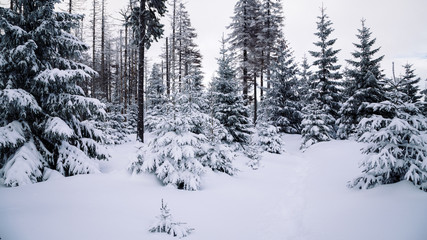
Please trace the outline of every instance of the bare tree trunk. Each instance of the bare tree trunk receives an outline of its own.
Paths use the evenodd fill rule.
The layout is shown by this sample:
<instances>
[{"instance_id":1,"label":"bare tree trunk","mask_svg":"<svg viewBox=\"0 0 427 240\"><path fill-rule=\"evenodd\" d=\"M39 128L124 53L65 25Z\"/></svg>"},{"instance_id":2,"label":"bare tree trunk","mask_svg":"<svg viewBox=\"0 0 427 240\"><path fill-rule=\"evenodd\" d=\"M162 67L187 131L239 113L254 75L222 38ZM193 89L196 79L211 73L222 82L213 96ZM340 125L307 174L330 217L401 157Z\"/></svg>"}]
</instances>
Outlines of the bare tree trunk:
<instances>
[{"instance_id":1,"label":"bare tree trunk","mask_svg":"<svg viewBox=\"0 0 427 240\"><path fill-rule=\"evenodd\" d=\"M92 55L93 53L92 60L92 67L95 71L96 65L95 67L96 61L96 20L96 0L93 0L93 6L92 33ZM95 85L96 81L95 76L94 77L92 80L92 87L91 91L92 97L96 97L96 83Z\"/></svg>"},{"instance_id":2,"label":"bare tree trunk","mask_svg":"<svg viewBox=\"0 0 427 240\"><path fill-rule=\"evenodd\" d=\"M69 0L69 14L73 13L72 12L72 0Z\"/></svg>"},{"instance_id":3,"label":"bare tree trunk","mask_svg":"<svg viewBox=\"0 0 427 240\"><path fill-rule=\"evenodd\" d=\"M119 70L120 69L119 79L120 85L120 91L118 97L119 95L119 103L122 104L123 102L123 95L124 97L123 90L123 82L124 78L123 73L123 41L122 43L123 37L122 39L123 30L120 30L120 44L119 48L120 48L119 52L120 64ZM121 112L123 115L123 110Z\"/></svg>"},{"instance_id":4,"label":"bare tree trunk","mask_svg":"<svg viewBox=\"0 0 427 240\"><path fill-rule=\"evenodd\" d=\"M100 80L101 88L105 95L104 96L108 102L108 86L106 86L106 82L105 67L105 0L102 0L101 5L101 73Z\"/></svg>"},{"instance_id":5,"label":"bare tree trunk","mask_svg":"<svg viewBox=\"0 0 427 240\"><path fill-rule=\"evenodd\" d=\"M256 125L257 117L257 107L258 109L257 103L258 105L257 96L257 85L256 70L254 73L253 88L254 86L254 115L253 124Z\"/></svg>"},{"instance_id":6,"label":"bare tree trunk","mask_svg":"<svg viewBox=\"0 0 427 240\"><path fill-rule=\"evenodd\" d=\"M176 0L173 0L173 11L172 30L172 45L171 49L172 61L172 67L171 65L172 71L172 82L173 80L172 86L173 84L172 90L175 91L176 91L175 81L176 81L175 71L176 61L175 49L176 45Z\"/></svg>"},{"instance_id":7,"label":"bare tree trunk","mask_svg":"<svg viewBox=\"0 0 427 240\"><path fill-rule=\"evenodd\" d=\"M243 53L243 97L245 101L245 104L248 104L248 77L249 79L247 65L248 61L248 57L247 50L244 50Z\"/></svg>"},{"instance_id":8,"label":"bare tree trunk","mask_svg":"<svg viewBox=\"0 0 427 240\"><path fill-rule=\"evenodd\" d=\"M261 100L263 99L264 89L263 91L264 83L264 51L262 51L261 56L261 62L260 79L260 89L261 87L260 94Z\"/></svg>"},{"instance_id":9,"label":"bare tree trunk","mask_svg":"<svg viewBox=\"0 0 427 240\"><path fill-rule=\"evenodd\" d=\"M171 88L170 83L170 77L169 70L170 72L169 65L169 53L168 38L166 38L166 81L167 91L167 95L168 99L169 99L171 91L170 86Z\"/></svg>"},{"instance_id":10,"label":"bare tree trunk","mask_svg":"<svg viewBox=\"0 0 427 240\"><path fill-rule=\"evenodd\" d=\"M139 40L139 72L138 95L138 110L139 108L138 114L137 135L139 141L144 142L144 59L145 51L144 47L145 39L146 25L144 17L146 0L140 0L139 28L140 33Z\"/></svg>"},{"instance_id":11,"label":"bare tree trunk","mask_svg":"<svg viewBox=\"0 0 427 240\"><path fill-rule=\"evenodd\" d=\"M128 81L128 27L126 23L125 28L125 41L124 66L124 88L123 86L124 92L124 113L126 116L128 105L127 107L128 99L128 85L127 87Z\"/></svg>"}]
</instances>

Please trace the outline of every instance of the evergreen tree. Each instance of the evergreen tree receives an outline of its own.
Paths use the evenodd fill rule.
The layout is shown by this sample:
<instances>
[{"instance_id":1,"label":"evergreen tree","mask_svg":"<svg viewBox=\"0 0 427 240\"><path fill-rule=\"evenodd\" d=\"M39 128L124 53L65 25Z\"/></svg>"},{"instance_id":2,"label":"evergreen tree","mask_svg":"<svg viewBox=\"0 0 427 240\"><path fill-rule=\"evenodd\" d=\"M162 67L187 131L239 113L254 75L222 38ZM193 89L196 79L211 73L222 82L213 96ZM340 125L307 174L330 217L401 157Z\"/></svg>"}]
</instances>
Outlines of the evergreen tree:
<instances>
[{"instance_id":1,"label":"evergreen tree","mask_svg":"<svg viewBox=\"0 0 427 240\"><path fill-rule=\"evenodd\" d=\"M133 28L135 34L138 47L139 60L138 65L138 87L138 112L137 135L138 139L142 142L144 142L144 91L144 82L143 80L145 75L144 71L145 49L149 49L153 41L157 41L163 34L163 24L160 23L160 17L163 17L166 12L166 0L139 0L139 6L133 7L129 23Z\"/></svg>"},{"instance_id":2,"label":"evergreen tree","mask_svg":"<svg viewBox=\"0 0 427 240\"><path fill-rule=\"evenodd\" d=\"M414 72L413 65L409 64L405 64L403 67L405 71L404 76L403 74L402 79L404 82L403 91L408 98L409 99L405 99L405 101L408 100L412 103L417 103L421 99L421 95L417 95L420 90L419 85L419 83L421 79L416 76Z\"/></svg>"},{"instance_id":3,"label":"evergreen tree","mask_svg":"<svg viewBox=\"0 0 427 240\"><path fill-rule=\"evenodd\" d=\"M349 183L349 187L364 189L371 188L383 184L395 183L404 180L410 181L422 190L427 191L427 138L424 136L427 129L427 121L426 117L422 115L416 104L412 103L406 94L400 90L404 82L396 79L388 82L391 86L387 96L387 100L380 103L371 103L366 107L373 108L372 112L379 112L383 114L375 114L370 117L362 119L358 126L363 134L358 141L368 143L362 150L366 156L361 165L363 174ZM407 98L407 103L402 100Z\"/></svg>"},{"instance_id":4,"label":"evergreen tree","mask_svg":"<svg viewBox=\"0 0 427 240\"><path fill-rule=\"evenodd\" d=\"M95 72L85 65L77 61L83 51L87 50L87 46L74 36L70 34L71 29L77 25L82 16L54 11L57 0L36 0L32 1L18 0L16 2L20 7L15 10L0 8L0 32L5 33L0 35L0 169L0 175L5 185L14 186L37 182L43 180L43 174L53 169L65 176L100 172L96 160L106 159L107 155L98 142L102 141L104 135L94 127L94 120L104 117L103 105L97 100L85 97L82 89L79 84L88 80Z\"/></svg>"},{"instance_id":5,"label":"evergreen tree","mask_svg":"<svg viewBox=\"0 0 427 240\"><path fill-rule=\"evenodd\" d=\"M245 101L249 100L249 93L251 78L251 73L256 75L255 68L255 62L256 64L258 59L257 52L257 48L260 22L258 18L260 16L259 12L260 6L258 0L239 0L234 7L234 15L232 18L232 22L228 27L232 31L229 37L233 50L239 51L240 67L242 71L241 75L242 79L243 97Z\"/></svg>"},{"instance_id":6,"label":"evergreen tree","mask_svg":"<svg viewBox=\"0 0 427 240\"><path fill-rule=\"evenodd\" d=\"M221 145L214 145L220 142L215 136L221 137L224 132L218 122L212 122L213 119L207 114L203 112L200 106L205 105L197 78L186 77L183 91L180 93L174 93L172 100L165 103L162 110L163 114L158 116L157 124L153 128L153 135L155 136L142 151L136 160L130 164L129 169L132 172L153 172L165 184L171 184L179 189L192 190L199 190L201 182L201 177L205 171L205 167L232 175L235 171L232 165L233 157L225 146Z\"/></svg>"},{"instance_id":7,"label":"evergreen tree","mask_svg":"<svg viewBox=\"0 0 427 240\"><path fill-rule=\"evenodd\" d=\"M239 90L239 84L236 77L236 72L233 67L232 62L232 57L228 52L226 45L226 41L223 37L222 42L222 47L220 51L221 56L218 60L218 67L217 74L218 76L213 79L211 85L211 91L213 95L212 103L213 107L213 115L227 130L231 135L231 137L225 136L222 140L230 143L232 142L244 144L248 144L250 142L250 138L252 125L249 118L249 111L243 100L242 94Z\"/></svg>"},{"instance_id":8,"label":"evergreen tree","mask_svg":"<svg viewBox=\"0 0 427 240\"><path fill-rule=\"evenodd\" d=\"M330 35L335 30L331 27L332 23L329 19L329 16L325 13L325 9L322 5L320 17L318 15L317 30L319 31L314 34L320 39L313 44L319 48L319 51L310 51L309 53L316 59L313 64L318 70L313 75L312 81L313 87L318 88L318 91L313 91L317 94L311 96L312 99L316 98L323 104L328 105L322 109L329 109L328 113L335 119L339 116L338 112L340 108L340 93L338 87L339 83L338 82L342 77L339 71L341 66L337 64L337 55L340 50L332 49L337 39L330 39Z\"/></svg>"},{"instance_id":9,"label":"evergreen tree","mask_svg":"<svg viewBox=\"0 0 427 240\"><path fill-rule=\"evenodd\" d=\"M200 81L199 85L201 85L201 68L202 57L198 48L198 46L195 42L197 35L194 28L191 25L190 17L188 11L183 3L179 3L176 14L177 15L176 30L176 57L178 61L176 66L178 74L178 90L182 91L184 87L183 86L186 77L191 75L196 78Z\"/></svg>"},{"instance_id":10,"label":"evergreen tree","mask_svg":"<svg viewBox=\"0 0 427 240\"><path fill-rule=\"evenodd\" d=\"M374 55L381 49L379 48L372 49L377 39L371 39L371 34L370 29L365 26L365 20L362 20L362 28L358 30L359 34L356 35L360 42L353 45L358 49L352 53L355 60L346 60L353 68L347 70L346 74L348 78L345 91L348 98L341 108L340 112L341 116L337 122L339 126L338 132L338 136L344 139L356 131L356 127L362 118L368 117L372 114L371 110L366 107L371 103L377 103L384 100L384 92L380 83L379 82L384 76L380 68L380 63L384 56L374 58Z\"/></svg>"},{"instance_id":11,"label":"evergreen tree","mask_svg":"<svg viewBox=\"0 0 427 240\"><path fill-rule=\"evenodd\" d=\"M262 118L267 122L279 128L281 132L292 133L299 133L302 116L301 109L302 111L301 99L298 92L298 81L297 77L298 69L297 65L294 61L293 53L286 40L282 37L278 43L277 50L274 55L275 62L272 63L271 70L272 74L270 80L271 88L267 89L266 97L262 104Z\"/></svg>"},{"instance_id":12,"label":"evergreen tree","mask_svg":"<svg viewBox=\"0 0 427 240\"><path fill-rule=\"evenodd\" d=\"M162 77L161 69L159 64L154 64L152 68L151 74L147 82L147 88L146 92L148 101L147 105L149 106L149 109L154 109L159 107L159 105L163 104L165 101L165 88Z\"/></svg>"},{"instance_id":13,"label":"evergreen tree","mask_svg":"<svg viewBox=\"0 0 427 240\"><path fill-rule=\"evenodd\" d=\"M310 71L310 67L312 67L308 64L308 60L306 56L304 56L300 67L299 74L298 88L297 93L298 91L301 100L300 100L303 106L307 105L309 103L308 99L309 95L310 84L311 78L313 73Z\"/></svg>"},{"instance_id":14,"label":"evergreen tree","mask_svg":"<svg viewBox=\"0 0 427 240\"><path fill-rule=\"evenodd\" d=\"M186 224L185 223L177 222L174 221L169 209L166 203L164 203L162 198L162 205L160 209L161 213L158 217L157 215L157 220L155 224L154 225L150 227L149 231L152 232L166 233L175 237L179 237L180 238L188 236L195 229L185 226Z\"/></svg>"},{"instance_id":15,"label":"evergreen tree","mask_svg":"<svg viewBox=\"0 0 427 240\"><path fill-rule=\"evenodd\" d=\"M333 137L333 128L334 118L327 112L330 112L330 109L328 109L328 105L324 104L317 99L313 99L310 104L303 108L303 119L301 124L302 126L302 143L300 149L304 151L310 146L319 142L330 141Z\"/></svg>"},{"instance_id":16,"label":"evergreen tree","mask_svg":"<svg viewBox=\"0 0 427 240\"><path fill-rule=\"evenodd\" d=\"M283 26L283 9L282 0L263 0L260 4L260 9L259 20L262 26L259 34L258 35L258 43L261 53L261 60L262 70L266 70L267 76L267 88L270 88L270 84L271 74L270 69L271 63L275 61L275 60L272 54L277 51L274 47L281 37L282 30ZM263 80L263 71L261 71L261 96L263 96L263 91L264 87Z\"/></svg>"}]
</instances>

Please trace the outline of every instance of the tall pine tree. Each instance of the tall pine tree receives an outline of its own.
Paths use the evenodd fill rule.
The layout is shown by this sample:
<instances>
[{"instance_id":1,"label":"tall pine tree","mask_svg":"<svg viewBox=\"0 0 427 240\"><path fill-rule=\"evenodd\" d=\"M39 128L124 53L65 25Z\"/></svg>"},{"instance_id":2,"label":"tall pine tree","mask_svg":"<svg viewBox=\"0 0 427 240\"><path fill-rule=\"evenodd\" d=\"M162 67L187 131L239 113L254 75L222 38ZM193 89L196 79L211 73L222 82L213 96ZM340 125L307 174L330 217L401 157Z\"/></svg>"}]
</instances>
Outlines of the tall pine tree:
<instances>
[{"instance_id":1,"label":"tall pine tree","mask_svg":"<svg viewBox=\"0 0 427 240\"><path fill-rule=\"evenodd\" d=\"M314 33L320 40L314 43L321 50L308 52L316 59L312 64L318 68L312 76L310 82L310 88L308 92L307 99L310 103L303 110L302 131L303 141L300 149L304 149L315 143L323 141L328 141L336 136L336 128L335 123L340 107L341 94L338 87L341 74L339 73L340 65L337 65L337 55L340 50L332 49L337 39L330 39L330 35L333 31L331 22L325 12L325 9L322 5L321 14L318 18L317 26L318 32Z\"/></svg>"},{"instance_id":2,"label":"tall pine tree","mask_svg":"<svg viewBox=\"0 0 427 240\"><path fill-rule=\"evenodd\" d=\"M6 186L14 186L37 182L46 179L51 169L55 170L66 176L99 172L97 160L106 159L107 155L98 143L103 139L102 133L94 128L94 120L101 118L105 115L102 104L97 100L85 97L82 89L79 84L88 80L95 73L92 69L77 61L88 47L74 36L70 34L71 29L77 26L82 17L77 15L54 11L57 0L17 0L19 11L0 8L0 33L0 39L0 175Z\"/></svg>"},{"instance_id":3,"label":"tall pine tree","mask_svg":"<svg viewBox=\"0 0 427 240\"><path fill-rule=\"evenodd\" d=\"M380 68L380 63L384 56L376 58L374 56L381 48L376 48L372 49L377 39L371 39L371 34L370 29L365 26L365 20L362 20L362 28L358 30L359 34L356 35L360 42L353 45L357 48L352 54L355 60L346 60L352 67L346 71L347 79L345 92L348 98L341 108L340 113L341 117L337 122L339 126L338 133L338 137L345 139L350 134L354 133L359 122L362 118L369 117L372 113L371 109L365 107L371 103L377 103L384 100L384 92L380 83L379 82L384 76Z\"/></svg>"},{"instance_id":4,"label":"tall pine tree","mask_svg":"<svg viewBox=\"0 0 427 240\"><path fill-rule=\"evenodd\" d=\"M213 95L212 106L213 104L213 115L228 131L231 135L231 137L224 136L223 141L230 142L241 143L245 144L249 143L252 125L250 122L248 106L245 106L239 83L236 76L236 72L232 64L232 57L228 52L226 45L226 41L223 37L222 42L222 47L220 51L221 56L218 59L218 68L217 75L213 80L211 84L211 91Z\"/></svg>"},{"instance_id":5,"label":"tall pine tree","mask_svg":"<svg viewBox=\"0 0 427 240\"><path fill-rule=\"evenodd\" d=\"M314 34L320 39L313 44L318 47L320 51L308 51L315 59L312 65L318 68L313 75L312 81L313 87L318 89L312 97L318 99L323 104L327 105L329 110L328 114L330 114L333 118L337 119L340 106L341 96L338 88L339 82L338 82L342 77L339 71L341 66L337 64L338 60L337 55L340 50L332 49L337 39L330 39L330 35L335 30L331 27L332 23L329 19L329 16L325 13L326 9L322 5L320 17L318 15L317 30L319 31Z\"/></svg>"},{"instance_id":6,"label":"tall pine tree","mask_svg":"<svg viewBox=\"0 0 427 240\"><path fill-rule=\"evenodd\" d=\"M298 67L294 60L293 53L287 41L282 36L277 45L277 50L273 56L275 60L271 67L271 77L270 82L271 88L268 88L266 96L262 104L262 118L269 123L279 128L281 132L292 133L298 133L301 131L300 127L302 116L301 112L302 108L301 101L298 91L298 78L297 80Z\"/></svg>"}]
</instances>

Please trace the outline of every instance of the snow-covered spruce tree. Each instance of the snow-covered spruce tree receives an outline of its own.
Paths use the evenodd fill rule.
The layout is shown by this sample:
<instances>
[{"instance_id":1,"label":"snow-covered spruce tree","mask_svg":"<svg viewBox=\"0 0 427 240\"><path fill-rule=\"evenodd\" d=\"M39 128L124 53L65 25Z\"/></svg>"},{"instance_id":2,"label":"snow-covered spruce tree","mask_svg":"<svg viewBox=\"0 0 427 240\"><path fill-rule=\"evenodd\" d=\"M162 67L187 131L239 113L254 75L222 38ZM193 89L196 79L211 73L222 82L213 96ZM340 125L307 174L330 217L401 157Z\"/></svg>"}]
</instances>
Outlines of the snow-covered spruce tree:
<instances>
[{"instance_id":1,"label":"snow-covered spruce tree","mask_svg":"<svg viewBox=\"0 0 427 240\"><path fill-rule=\"evenodd\" d=\"M226 45L226 41L223 37L222 42L222 46L220 52L221 56L217 59L218 65L217 76L212 79L211 87L213 110L213 115L226 129L232 136L224 136L223 141L230 143L249 144L252 132L252 125L249 116L249 108L245 105L237 78L235 69L233 67L232 61L232 56L228 51Z\"/></svg>"},{"instance_id":2,"label":"snow-covered spruce tree","mask_svg":"<svg viewBox=\"0 0 427 240\"><path fill-rule=\"evenodd\" d=\"M193 108L198 107L192 103L188 94L173 93L172 100L163 105L165 114L158 116L159 120L153 131L154 138L142 150L139 154L137 159L130 164L129 169L132 173L149 172L154 173L165 185L170 184L180 189L191 190L195 190L199 189L201 182L201 176L205 171L200 159L202 152L202 144L207 141L205 136L200 133L196 134L193 131L200 126L202 121L208 121L206 116Z\"/></svg>"},{"instance_id":3,"label":"snow-covered spruce tree","mask_svg":"<svg viewBox=\"0 0 427 240\"><path fill-rule=\"evenodd\" d=\"M97 100L85 97L82 89L78 84L89 79L95 72L88 67L76 61L87 48L82 42L68 32L76 26L81 16L53 11L58 0L17 0L16 3L21 7L19 12L0 7L0 163L1 171L0 175L5 185L10 186L15 186L38 182L43 179L43 174L51 168L66 176L99 172L96 160L106 159L107 155L98 142L102 140L102 133L94 128L94 120L105 115L102 104Z\"/></svg>"},{"instance_id":4,"label":"snow-covered spruce tree","mask_svg":"<svg viewBox=\"0 0 427 240\"><path fill-rule=\"evenodd\" d=\"M238 51L238 56L240 68L242 71L239 75L242 79L243 97L244 101L249 101L249 93L251 78L251 73L255 70L258 58L257 53L259 52L257 48L258 38L260 28L259 13L260 6L258 0L238 0L234 8L234 15L232 18L232 22L228 27L231 31L229 38L233 51Z\"/></svg>"},{"instance_id":5,"label":"snow-covered spruce tree","mask_svg":"<svg viewBox=\"0 0 427 240\"><path fill-rule=\"evenodd\" d=\"M146 91L147 97L147 106L148 108L145 121L145 125L147 130L151 132L159 120L158 117L159 115L163 114L161 110L163 109L162 106L166 101L165 90L166 90L163 82L161 73L160 69L160 65L154 64L152 69L151 74L147 81L147 87Z\"/></svg>"},{"instance_id":6,"label":"snow-covered spruce tree","mask_svg":"<svg viewBox=\"0 0 427 240\"><path fill-rule=\"evenodd\" d=\"M358 127L363 134L358 141L368 143L362 150L366 157L361 163L362 173L361 175L349 183L349 187L363 189L371 188L383 184L395 183L404 180L410 181L416 186L427 192L427 139L426 135L427 127L427 118L422 115L416 104L409 102L403 102L402 99L407 99L406 94L398 89L401 87L394 87L404 82L395 80L388 82L395 86L387 93L387 100L380 103L371 103L367 107L373 109L373 112L381 112L381 115L372 115L371 117L362 119Z\"/></svg>"},{"instance_id":7,"label":"snow-covered spruce tree","mask_svg":"<svg viewBox=\"0 0 427 240\"><path fill-rule=\"evenodd\" d=\"M277 50L273 55L275 60L271 65L271 71L270 88L267 89L265 98L262 103L261 114L261 118L273 125L279 128L281 132L292 133L298 133L301 131L300 127L302 116L301 109L302 111L301 98L298 89L298 81L297 77L298 69L297 65L294 60L293 53L283 35L278 42Z\"/></svg>"},{"instance_id":8,"label":"snow-covered spruce tree","mask_svg":"<svg viewBox=\"0 0 427 240\"><path fill-rule=\"evenodd\" d=\"M328 109L328 105L324 104L314 97L306 107L304 107L303 112L304 116L302 122L302 143L300 149L304 151L310 146L319 142L330 141L333 137L333 128L334 118L329 114L330 110Z\"/></svg>"},{"instance_id":9,"label":"snow-covered spruce tree","mask_svg":"<svg viewBox=\"0 0 427 240\"><path fill-rule=\"evenodd\" d=\"M283 140L282 140L280 135L279 128L263 120L261 117L256 126L256 133L255 133L253 138L254 144L258 145L263 151L266 151L272 153L279 154L283 152L284 152Z\"/></svg>"},{"instance_id":10,"label":"snow-covered spruce tree","mask_svg":"<svg viewBox=\"0 0 427 240\"><path fill-rule=\"evenodd\" d=\"M357 38L360 40L360 43L354 43L354 45L357 49L352 54L355 60L346 60L353 67L346 71L347 80L345 84L345 94L348 98L341 108L340 113L341 117L337 121L338 126L339 126L337 134L339 138L346 139L351 134L355 133L357 129L356 128L361 119L372 115L371 109L366 107L371 103L378 103L384 101L384 92L379 81L383 79L384 75L380 69L380 63L384 56L376 58L373 56L381 49L379 48L372 49L377 39L371 39L372 32L365 25L365 20L362 20L362 28L358 30Z\"/></svg>"},{"instance_id":11,"label":"snow-covered spruce tree","mask_svg":"<svg viewBox=\"0 0 427 240\"><path fill-rule=\"evenodd\" d=\"M156 223L152 225L149 229L150 232L166 233L175 237L179 237L180 238L188 236L194 229L187 226L186 227L186 223L176 222L175 223L168 207L166 203L164 203L162 198L162 205L160 209L161 213L157 218L157 219Z\"/></svg>"},{"instance_id":12,"label":"snow-covered spruce tree","mask_svg":"<svg viewBox=\"0 0 427 240\"><path fill-rule=\"evenodd\" d=\"M416 103L420 101L421 97L422 96L418 95L418 94L420 90L419 86L419 83L421 79L415 75L414 71L415 71L412 64L405 64L403 67L405 71L404 76L403 74L402 78L404 85L402 91L404 92L408 99L404 99L407 100L412 103Z\"/></svg>"},{"instance_id":13,"label":"snow-covered spruce tree","mask_svg":"<svg viewBox=\"0 0 427 240\"><path fill-rule=\"evenodd\" d=\"M260 72L261 76L260 83L261 92L261 96L263 96L264 87L263 76L263 71L266 71L267 88L270 88L271 71L270 70L271 63L275 61L272 54L278 50L275 49L275 45L281 36L283 24L283 6L282 0L264 0L260 2L260 8L259 21L262 27L260 32L257 37L258 37L258 47L261 54L261 68L262 68Z\"/></svg>"},{"instance_id":14,"label":"snow-covered spruce tree","mask_svg":"<svg viewBox=\"0 0 427 240\"><path fill-rule=\"evenodd\" d=\"M332 23L329 19L329 16L325 13L325 9L322 5L320 17L318 15L317 30L319 31L314 34L320 39L313 44L318 47L319 51L308 51L315 59L313 66L317 67L317 71L314 72L311 82L317 89L315 98L323 104L325 104L329 107L321 107L324 109L328 109L329 113L335 120L339 115L338 113L340 108L341 96L338 86L339 85L339 81L342 77L339 70L341 66L337 64L337 55L340 50L332 49L337 39L330 39L330 35L335 30L331 27Z\"/></svg>"},{"instance_id":15,"label":"snow-covered spruce tree","mask_svg":"<svg viewBox=\"0 0 427 240\"><path fill-rule=\"evenodd\" d=\"M310 67L311 67L308 62L308 60L306 56L304 56L302 62L300 66L298 83L298 92L300 97L300 101L302 105L302 106L306 106L309 102L308 101L310 85L311 78L313 73L310 71Z\"/></svg>"},{"instance_id":16,"label":"snow-covered spruce tree","mask_svg":"<svg viewBox=\"0 0 427 240\"><path fill-rule=\"evenodd\" d=\"M216 147L214 141L207 137L210 131L212 136L216 135L221 136L214 127L218 122L212 122L213 119L207 114L203 112L200 106L206 105L201 89L199 72L196 71L184 78L183 89L181 93L175 92L171 100L162 105L164 109L161 110L164 114L158 116L159 122L154 126L153 135L155 136L143 150L135 161L130 163L129 170L132 172L153 172L165 184L171 184L179 189L192 190L196 190L200 188L201 180L201 176L205 171L205 167L224 172L229 174L233 174L234 170L231 165L232 157L227 150L218 145Z\"/></svg>"},{"instance_id":17,"label":"snow-covered spruce tree","mask_svg":"<svg viewBox=\"0 0 427 240\"><path fill-rule=\"evenodd\" d=\"M134 133L134 130L130 129L125 117L121 112L121 105L116 103L110 103L106 102L106 118L104 122L99 122L96 124L99 129L102 130L105 135L106 140L106 144L120 144L131 141L129 135Z\"/></svg>"},{"instance_id":18,"label":"snow-covered spruce tree","mask_svg":"<svg viewBox=\"0 0 427 240\"><path fill-rule=\"evenodd\" d=\"M319 41L314 44L320 48L320 52L310 51L311 55L317 59L313 63L318 69L313 75L309 83L310 87L307 95L308 105L303 108L302 133L303 142L300 149L304 150L310 146L318 142L331 140L336 137L335 123L340 105L340 93L338 87L338 80L341 79L341 75L338 71L341 65L336 65L337 59L336 55L340 50L333 50L332 46L336 41L336 39L328 39L333 30L331 27L332 23L329 19L325 12L325 8L321 7L321 16L318 17L317 27L318 31L315 35L319 37Z\"/></svg>"}]
</instances>

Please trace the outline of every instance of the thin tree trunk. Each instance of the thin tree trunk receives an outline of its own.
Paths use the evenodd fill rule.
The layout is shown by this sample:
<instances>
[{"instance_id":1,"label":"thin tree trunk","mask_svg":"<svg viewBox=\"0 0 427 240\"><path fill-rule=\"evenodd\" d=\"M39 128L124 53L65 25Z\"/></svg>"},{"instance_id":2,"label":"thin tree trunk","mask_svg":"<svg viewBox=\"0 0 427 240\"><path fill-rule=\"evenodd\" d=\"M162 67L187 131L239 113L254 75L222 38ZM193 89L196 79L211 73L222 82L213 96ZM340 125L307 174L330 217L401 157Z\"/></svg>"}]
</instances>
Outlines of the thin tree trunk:
<instances>
[{"instance_id":1,"label":"thin tree trunk","mask_svg":"<svg viewBox=\"0 0 427 240\"><path fill-rule=\"evenodd\" d=\"M72 0L69 0L69 14L72 14Z\"/></svg>"},{"instance_id":2,"label":"thin tree trunk","mask_svg":"<svg viewBox=\"0 0 427 240\"><path fill-rule=\"evenodd\" d=\"M247 103L248 99L248 77L249 79L247 65L248 61L248 57L247 50L244 50L243 53L243 97L245 101L245 104L249 104Z\"/></svg>"},{"instance_id":3,"label":"thin tree trunk","mask_svg":"<svg viewBox=\"0 0 427 240\"><path fill-rule=\"evenodd\" d=\"M124 113L126 116L128 105L127 107L128 99L128 85L127 87L128 81L128 27L126 23L125 28L125 41L124 66L124 106Z\"/></svg>"},{"instance_id":4,"label":"thin tree trunk","mask_svg":"<svg viewBox=\"0 0 427 240\"><path fill-rule=\"evenodd\" d=\"M171 69L172 67L172 91L176 91L176 87L175 83L176 79L175 73L176 59L175 51L176 43L176 0L173 0L173 11L172 30L172 44L171 48L172 64Z\"/></svg>"},{"instance_id":5,"label":"thin tree trunk","mask_svg":"<svg viewBox=\"0 0 427 240\"><path fill-rule=\"evenodd\" d=\"M262 51L261 56L261 62L260 79L260 94L261 100L263 99L264 91L263 89L264 85L264 51Z\"/></svg>"},{"instance_id":6,"label":"thin tree trunk","mask_svg":"<svg viewBox=\"0 0 427 240\"><path fill-rule=\"evenodd\" d=\"M144 58L145 53L144 49L145 37L146 26L145 20L143 14L145 11L145 4L146 0L140 0L139 28L140 32L139 41L139 72L138 95L138 122L137 133L139 141L144 142L144 86Z\"/></svg>"},{"instance_id":7,"label":"thin tree trunk","mask_svg":"<svg viewBox=\"0 0 427 240\"><path fill-rule=\"evenodd\" d=\"M118 97L119 95L119 103L122 104L123 102L123 82L124 79L123 74L123 41L122 43L123 38L122 37L123 31L121 28L120 33L120 49L119 51L120 67L119 66L120 72L119 77L120 87L119 92L120 90ZM123 110L121 112L123 115Z\"/></svg>"},{"instance_id":8,"label":"thin tree trunk","mask_svg":"<svg viewBox=\"0 0 427 240\"><path fill-rule=\"evenodd\" d=\"M101 73L100 80L101 88L105 95L104 96L108 102L108 90L107 81L105 73L105 0L102 0L101 4Z\"/></svg>"},{"instance_id":9,"label":"thin tree trunk","mask_svg":"<svg viewBox=\"0 0 427 240\"><path fill-rule=\"evenodd\" d=\"M170 72L169 65L169 53L168 38L166 38L166 78L167 94L168 99L170 96L170 77L169 70Z\"/></svg>"},{"instance_id":10,"label":"thin tree trunk","mask_svg":"<svg viewBox=\"0 0 427 240\"><path fill-rule=\"evenodd\" d=\"M95 71L96 68L95 63L97 62L95 61L96 55L96 0L93 0L93 7L92 32L93 36L92 37L92 52L93 56L92 63L92 67ZM92 80L92 85L91 89L92 97L96 97L96 93L95 95L96 89L95 91L96 85L96 80L95 75L94 78Z\"/></svg>"},{"instance_id":11,"label":"thin tree trunk","mask_svg":"<svg viewBox=\"0 0 427 240\"><path fill-rule=\"evenodd\" d=\"M256 72L255 70L253 83L254 91L254 115L253 124L256 125L257 117L257 107L258 109L257 103L258 105L257 98L257 85Z\"/></svg>"}]
</instances>

